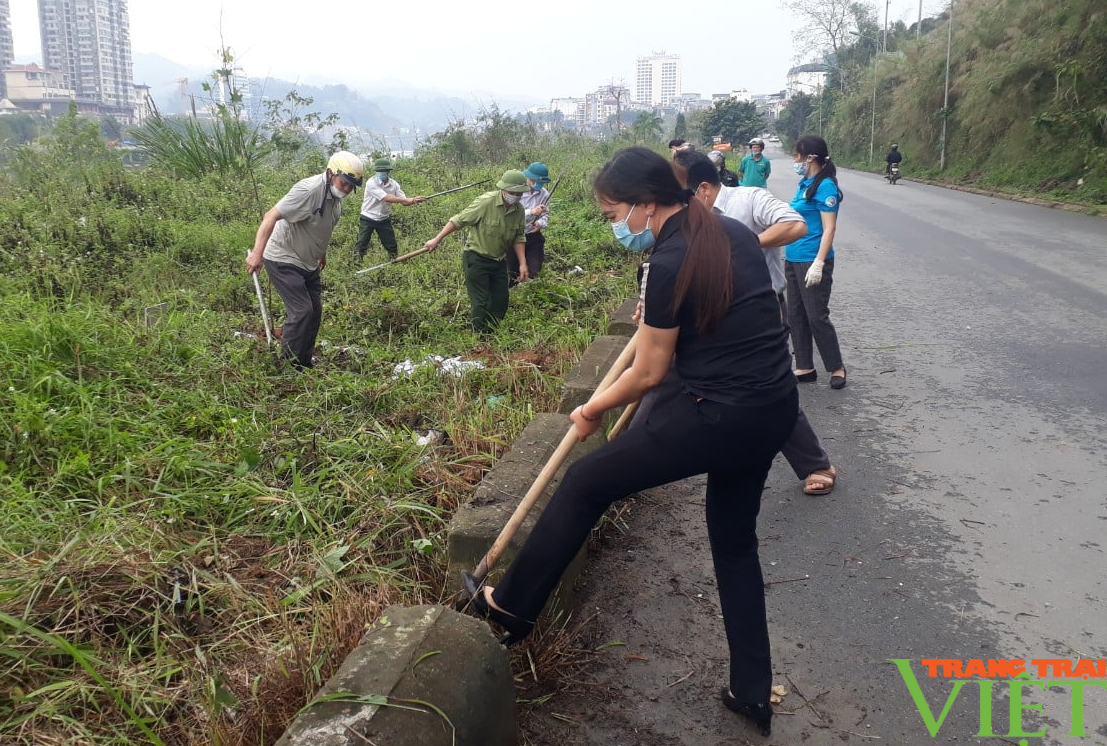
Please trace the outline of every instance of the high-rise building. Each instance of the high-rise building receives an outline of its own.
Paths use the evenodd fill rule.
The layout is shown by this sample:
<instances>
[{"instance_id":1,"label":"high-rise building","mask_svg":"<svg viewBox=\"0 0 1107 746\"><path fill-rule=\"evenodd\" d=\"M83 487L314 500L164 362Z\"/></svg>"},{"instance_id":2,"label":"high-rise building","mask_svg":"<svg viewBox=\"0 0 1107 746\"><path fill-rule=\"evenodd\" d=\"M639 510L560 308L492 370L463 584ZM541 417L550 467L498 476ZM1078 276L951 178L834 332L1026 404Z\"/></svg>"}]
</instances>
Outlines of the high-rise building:
<instances>
[{"instance_id":1,"label":"high-rise building","mask_svg":"<svg viewBox=\"0 0 1107 746\"><path fill-rule=\"evenodd\" d=\"M65 73L70 88L74 90L77 100L95 102L101 111L129 121L134 115L134 92L128 10L126 0L39 0L39 16L44 68Z\"/></svg>"},{"instance_id":2,"label":"high-rise building","mask_svg":"<svg viewBox=\"0 0 1107 746\"><path fill-rule=\"evenodd\" d=\"M647 57L639 57L637 61L635 97L637 102L657 106L668 107L673 97L678 96L682 93L681 82L682 64L679 55L668 55L663 50Z\"/></svg>"},{"instance_id":3,"label":"high-rise building","mask_svg":"<svg viewBox=\"0 0 1107 746\"><path fill-rule=\"evenodd\" d=\"M11 25L10 4L9 0L0 0L0 71L9 66L14 62L14 46ZM0 99L8 97L4 76L0 73Z\"/></svg>"}]
</instances>

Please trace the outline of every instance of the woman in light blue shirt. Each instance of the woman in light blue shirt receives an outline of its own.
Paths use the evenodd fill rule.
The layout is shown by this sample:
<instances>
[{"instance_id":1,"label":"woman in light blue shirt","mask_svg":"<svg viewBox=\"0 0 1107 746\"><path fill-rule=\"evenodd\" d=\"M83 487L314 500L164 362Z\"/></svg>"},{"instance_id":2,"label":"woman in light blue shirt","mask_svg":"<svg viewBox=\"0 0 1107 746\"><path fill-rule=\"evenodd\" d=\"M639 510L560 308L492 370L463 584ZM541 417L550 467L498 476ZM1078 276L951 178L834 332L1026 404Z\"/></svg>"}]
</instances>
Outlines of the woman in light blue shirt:
<instances>
[{"instance_id":1,"label":"woman in light blue shirt","mask_svg":"<svg viewBox=\"0 0 1107 746\"><path fill-rule=\"evenodd\" d=\"M831 373L830 388L841 389L846 385L846 370L843 363L836 331L830 320L829 307L835 256L833 246L837 215L842 197L836 178L836 169L830 158L825 140L816 135L804 135L797 140L793 149L794 169L801 178L796 195L790 204L806 221L808 229L806 236L787 246L785 250L785 267L788 313L795 357L795 374L799 382L812 382L818 380L813 358L813 343L818 349L826 370Z\"/></svg>"}]
</instances>

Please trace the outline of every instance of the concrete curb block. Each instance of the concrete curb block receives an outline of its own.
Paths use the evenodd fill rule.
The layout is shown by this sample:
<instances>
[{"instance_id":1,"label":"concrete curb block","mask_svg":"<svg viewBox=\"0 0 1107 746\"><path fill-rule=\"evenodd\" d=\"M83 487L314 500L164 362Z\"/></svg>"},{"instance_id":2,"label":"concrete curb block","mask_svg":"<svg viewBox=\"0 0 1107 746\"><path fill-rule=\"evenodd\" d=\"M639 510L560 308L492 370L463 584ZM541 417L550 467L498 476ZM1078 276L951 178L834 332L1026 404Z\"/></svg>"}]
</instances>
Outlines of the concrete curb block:
<instances>
[{"instance_id":1,"label":"concrete curb block","mask_svg":"<svg viewBox=\"0 0 1107 746\"><path fill-rule=\"evenodd\" d=\"M449 583L452 590L462 590L460 571L474 569L491 546L542 468L567 432L568 421L565 415L542 413L536 415L512 445L480 483L470 499L456 511L450 523L447 542ZM523 522L488 577L489 583L494 585L499 571L506 567L529 535L539 515L559 483L569 464L602 444L599 439L591 439L575 446L545 492ZM583 551L566 572L567 581L555 596L557 605L566 609L572 604L567 592L580 569L584 555Z\"/></svg>"},{"instance_id":2,"label":"concrete curb block","mask_svg":"<svg viewBox=\"0 0 1107 746\"><path fill-rule=\"evenodd\" d=\"M558 408L558 414L567 415L590 398L600 381L606 374L630 340L623 336L601 336L596 338L583 354L579 362L564 378L562 393Z\"/></svg>"},{"instance_id":3,"label":"concrete curb block","mask_svg":"<svg viewBox=\"0 0 1107 746\"><path fill-rule=\"evenodd\" d=\"M515 699L507 653L484 622L439 606L395 607L390 607L345 660L337 673L323 686L310 707L305 709L277 742L277 746L363 746L367 743L401 746L513 746L518 741ZM349 695L346 699L328 699L338 694Z\"/></svg>"},{"instance_id":4,"label":"concrete curb block","mask_svg":"<svg viewBox=\"0 0 1107 746\"><path fill-rule=\"evenodd\" d=\"M632 337L637 331L637 324L633 321L633 316L637 309L638 303L638 298L631 298L626 301L609 317L607 335L622 336L628 338Z\"/></svg>"}]
</instances>

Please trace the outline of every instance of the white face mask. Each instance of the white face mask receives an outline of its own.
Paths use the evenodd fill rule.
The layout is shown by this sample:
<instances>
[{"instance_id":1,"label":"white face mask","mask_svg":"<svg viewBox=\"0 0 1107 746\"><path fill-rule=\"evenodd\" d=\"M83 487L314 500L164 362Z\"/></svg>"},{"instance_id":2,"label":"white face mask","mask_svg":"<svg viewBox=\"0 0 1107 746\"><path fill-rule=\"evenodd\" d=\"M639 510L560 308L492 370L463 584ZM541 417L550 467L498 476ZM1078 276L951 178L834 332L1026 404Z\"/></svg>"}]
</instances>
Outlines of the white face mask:
<instances>
[{"instance_id":1,"label":"white face mask","mask_svg":"<svg viewBox=\"0 0 1107 746\"><path fill-rule=\"evenodd\" d=\"M332 184L330 187L330 190L333 197L338 200L344 200L348 195L347 193L340 190L339 188Z\"/></svg>"},{"instance_id":2,"label":"white face mask","mask_svg":"<svg viewBox=\"0 0 1107 746\"><path fill-rule=\"evenodd\" d=\"M520 200L520 195L512 193L508 193L504 192L503 195L504 204L513 205L517 204Z\"/></svg>"}]
</instances>

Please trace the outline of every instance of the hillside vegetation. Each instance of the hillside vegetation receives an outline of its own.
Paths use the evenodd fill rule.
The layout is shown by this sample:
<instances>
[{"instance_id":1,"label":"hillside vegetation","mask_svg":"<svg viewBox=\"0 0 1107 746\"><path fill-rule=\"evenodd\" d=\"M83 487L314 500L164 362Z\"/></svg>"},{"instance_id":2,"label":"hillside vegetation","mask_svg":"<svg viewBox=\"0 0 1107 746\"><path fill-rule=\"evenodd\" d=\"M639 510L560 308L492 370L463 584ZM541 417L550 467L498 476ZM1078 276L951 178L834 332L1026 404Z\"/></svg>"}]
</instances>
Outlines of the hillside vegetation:
<instances>
[{"instance_id":1,"label":"hillside vegetation","mask_svg":"<svg viewBox=\"0 0 1107 746\"><path fill-rule=\"evenodd\" d=\"M841 66L820 98L804 96L781 121L788 135L819 131L820 106L825 116L822 128L837 161L862 166L868 163L874 80L876 84L875 167L883 169L883 156L891 142L898 142L905 155L904 172L1094 205L1107 203L1107 30L1107 8L1101 0L1073 0L1061 4L1035 0L958 0L953 9L948 108L944 101L949 15L924 21L922 38L900 24L890 30L887 56L879 53L880 32L871 16L859 19L862 36L853 35L831 60ZM943 119L946 125L945 169L941 170Z\"/></svg>"}]
</instances>

